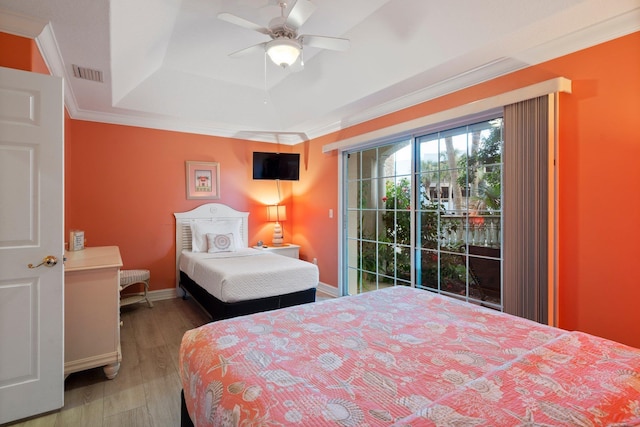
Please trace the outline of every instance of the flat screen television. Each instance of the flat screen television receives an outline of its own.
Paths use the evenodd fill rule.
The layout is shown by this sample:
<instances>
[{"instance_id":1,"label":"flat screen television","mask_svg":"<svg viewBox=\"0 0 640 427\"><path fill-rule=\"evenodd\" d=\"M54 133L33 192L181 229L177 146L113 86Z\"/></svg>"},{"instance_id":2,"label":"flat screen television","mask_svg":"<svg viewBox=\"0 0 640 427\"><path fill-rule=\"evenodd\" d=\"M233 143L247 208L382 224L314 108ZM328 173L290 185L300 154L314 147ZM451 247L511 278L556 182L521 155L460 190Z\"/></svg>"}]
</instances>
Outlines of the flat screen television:
<instances>
[{"instance_id":1,"label":"flat screen television","mask_svg":"<svg viewBox=\"0 0 640 427\"><path fill-rule=\"evenodd\" d=\"M258 180L299 180L299 173L300 155L297 153L279 153L253 152L253 179Z\"/></svg>"}]
</instances>

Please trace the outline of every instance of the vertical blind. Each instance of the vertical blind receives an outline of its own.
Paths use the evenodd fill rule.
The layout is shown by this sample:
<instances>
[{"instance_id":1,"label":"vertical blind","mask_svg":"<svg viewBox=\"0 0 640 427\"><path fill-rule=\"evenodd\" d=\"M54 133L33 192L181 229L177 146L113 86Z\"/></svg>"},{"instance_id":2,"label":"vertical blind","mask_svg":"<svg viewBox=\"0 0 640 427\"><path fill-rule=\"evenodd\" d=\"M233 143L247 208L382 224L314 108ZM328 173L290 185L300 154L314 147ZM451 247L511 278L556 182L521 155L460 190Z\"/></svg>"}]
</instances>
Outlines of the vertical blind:
<instances>
[{"instance_id":1,"label":"vertical blind","mask_svg":"<svg viewBox=\"0 0 640 427\"><path fill-rule=\"evenodd\" d=\"M548 289L549 211L548 200L549 184L548 180L549 158L549 126L551 109L548 95L504 106L504 182L503 186L504 202L503 220L504 240L503 299L505 312L546 324L549 317L548 306L549 302Z\"/></svg>"}]
</instances>

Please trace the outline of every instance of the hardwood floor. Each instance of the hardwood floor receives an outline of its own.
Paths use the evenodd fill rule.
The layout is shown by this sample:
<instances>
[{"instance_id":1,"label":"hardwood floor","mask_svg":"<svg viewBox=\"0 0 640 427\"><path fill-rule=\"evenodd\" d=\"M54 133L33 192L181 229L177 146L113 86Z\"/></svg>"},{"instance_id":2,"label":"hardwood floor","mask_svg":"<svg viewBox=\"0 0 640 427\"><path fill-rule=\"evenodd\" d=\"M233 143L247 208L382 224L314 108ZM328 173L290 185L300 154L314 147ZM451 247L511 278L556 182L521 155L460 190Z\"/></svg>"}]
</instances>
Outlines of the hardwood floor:
<instances>
[{"instance_id":1,"label":"hardwood floor","mask_svg":"<svg viewBox=\"0 0 640 427\"><path fill-rule=\"evenodd\" d=\"M10 425L30 427L64 427L107 426L111 427L142 426L180 426L180 392L181 388L178 371L178 351L182 336L185 331L208 322L209 318L192 299L187 300L177 299L154 301L154 307L149 309L145 303L121 308L121 335L122 361L118 375L112 380L106 379L101 368L94 369L72 374L65 380L64 407L58 411Z\"/></svg>"}]
</instances>

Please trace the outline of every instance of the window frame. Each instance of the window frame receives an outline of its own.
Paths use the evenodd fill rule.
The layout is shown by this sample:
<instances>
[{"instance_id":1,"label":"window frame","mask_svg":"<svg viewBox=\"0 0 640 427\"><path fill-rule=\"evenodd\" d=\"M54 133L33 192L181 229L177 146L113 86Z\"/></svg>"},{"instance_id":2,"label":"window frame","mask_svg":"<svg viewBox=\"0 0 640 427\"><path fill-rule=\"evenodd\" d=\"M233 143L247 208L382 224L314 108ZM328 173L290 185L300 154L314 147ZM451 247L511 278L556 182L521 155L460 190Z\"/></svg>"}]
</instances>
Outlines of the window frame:
<instances>
[{"instance_id":1,"label":"window frame","mask_svg":"<svg viewBox=\"0 0 640 427\"><path fill-rule=\"evenodd\" d=\"M417 188L416 177L416 166L417 140L427 135L473 125L480 122L485 122L502 116L503 108L494 108L489 110L415 130L409 134L397 135L369 142L347 150L343 150L339 158L339 170L343 173L340 182L346 184L339 186L339 194L342 206L340 234L339 281L340 285L339 290L339 295L348 295L350 290L348 289L349 277L353 272L348 259L351 255L348 250L350 246L350 225L348 220L350 209L347 197L349 193L347 190L353 181L349 176L348 159L350 155L360 154L365 151L382 148L387 146L409 142L411 146L411 168L410 177L411 183L410 230L410 256L411 274L409 286L416 286L416 267L415 263L416 257L416 235L415 231L417 210L415 201ZM362 251L361 243L357 250ZM363 270L358 266L360 275ZM357 167L362 168L362 163ZM363 236L358 236L359 240Z\"/></svg>"}]
</instances>

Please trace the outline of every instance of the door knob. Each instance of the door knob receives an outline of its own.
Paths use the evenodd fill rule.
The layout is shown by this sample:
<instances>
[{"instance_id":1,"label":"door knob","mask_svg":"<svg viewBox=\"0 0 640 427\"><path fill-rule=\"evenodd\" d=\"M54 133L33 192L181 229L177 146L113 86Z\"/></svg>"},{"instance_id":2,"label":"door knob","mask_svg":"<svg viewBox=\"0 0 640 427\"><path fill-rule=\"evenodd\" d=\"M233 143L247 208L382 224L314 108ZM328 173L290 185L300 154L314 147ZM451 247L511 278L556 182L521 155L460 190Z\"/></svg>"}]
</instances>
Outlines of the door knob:
<instances>
[{"instance_id":1,"label":"door knob","mask_svg":"<svg viewBox=\"0 0 640 427\"><path fill-rule=\"evenodd\" d=\"M52 267L56 265L58 260L55 256L49 255L44 258L38 265L28 264L28 268L32 268L31 269L39 267L43 265L47 267Z\"/></svg>"}]
</instances>

